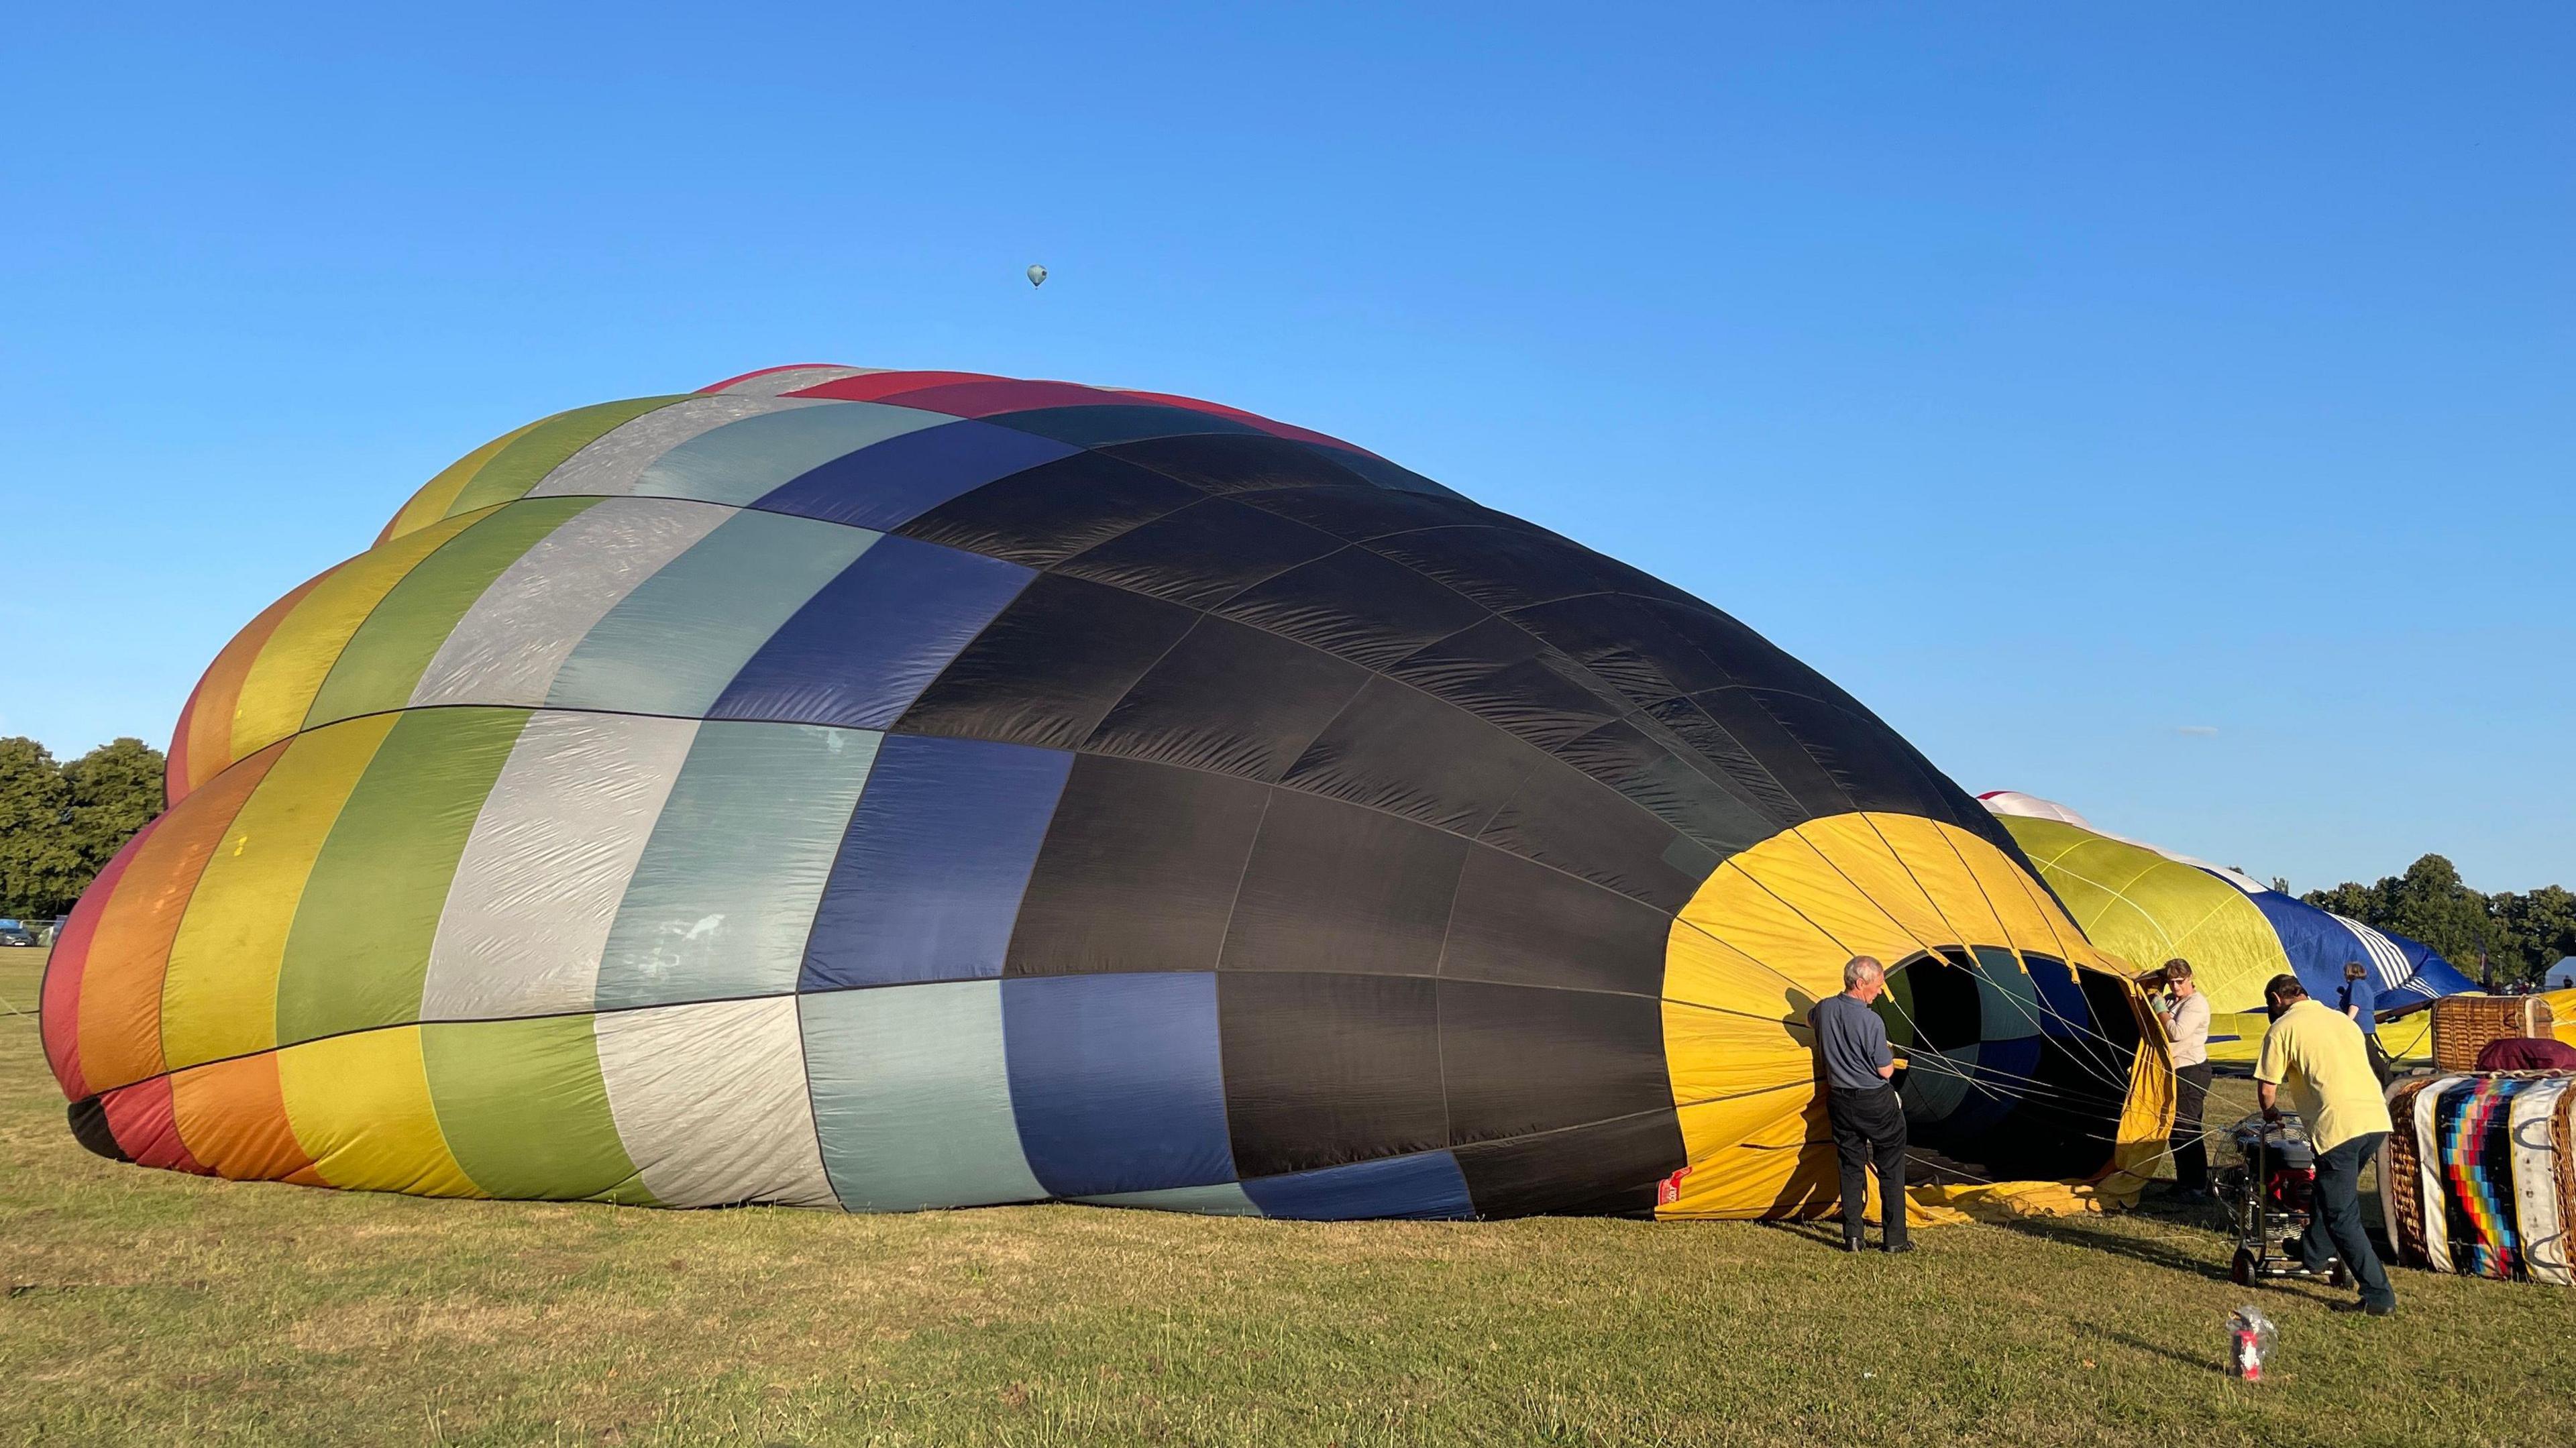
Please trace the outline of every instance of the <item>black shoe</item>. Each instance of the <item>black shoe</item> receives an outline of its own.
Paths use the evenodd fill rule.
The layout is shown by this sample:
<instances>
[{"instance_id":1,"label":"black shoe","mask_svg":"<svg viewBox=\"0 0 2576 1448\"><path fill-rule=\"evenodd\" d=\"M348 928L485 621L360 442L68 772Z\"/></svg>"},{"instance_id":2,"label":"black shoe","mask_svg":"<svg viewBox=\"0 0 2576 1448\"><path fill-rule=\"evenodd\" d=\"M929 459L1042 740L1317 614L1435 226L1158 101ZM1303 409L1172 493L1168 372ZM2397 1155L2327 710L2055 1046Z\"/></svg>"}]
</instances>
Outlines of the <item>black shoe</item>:
<instances>
[{"instance_id":1,"label":"black shoe","mask_svg":"<svg viewBox=\"0 0 2576 1448\"><path fill-rule=\"evenodd\" d=\"M2394 1298L2383 1301L2363 1300L2339 1302L2330 1305L2329 1310L2340 1313L2359 1313L2374 1317L2383 1317L2392 1315L2395 1309Z\"/></svg>"},{"instance_id":2,"label":"black shoe","mask_svg":"<svg viewBox=\"0 0 2576 1448\"><path fill-rule=\"evenodd\" d=\"M1894 1242L1883 1243L1881 1249L1884 1253L1904 1253L1914 1251L1915 1245L1909 1240L1902 1240Z\"/></svg>"},{"instance_id":3,"label":"black shoe","mask_svg":"<svg viewBox=\"0 0 2576 1448\"><path fill-rule=\"evenodd\" d=\"M1862 1238L1856 1237L1847 1237L1843 1241L1841 1250L1847 1253L1858 1253L1864 1250L1865 1244Z\"/></svg>"}]
</instances>

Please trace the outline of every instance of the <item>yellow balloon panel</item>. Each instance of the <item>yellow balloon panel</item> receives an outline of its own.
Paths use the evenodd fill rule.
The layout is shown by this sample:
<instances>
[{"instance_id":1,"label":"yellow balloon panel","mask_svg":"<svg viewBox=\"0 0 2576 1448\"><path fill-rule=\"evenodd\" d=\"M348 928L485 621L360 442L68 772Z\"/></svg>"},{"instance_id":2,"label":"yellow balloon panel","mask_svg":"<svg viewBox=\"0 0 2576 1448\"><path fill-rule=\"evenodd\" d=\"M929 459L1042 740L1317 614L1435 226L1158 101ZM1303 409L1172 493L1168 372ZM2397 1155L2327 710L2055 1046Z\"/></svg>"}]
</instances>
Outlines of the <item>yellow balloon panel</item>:
<instances>
[{"instance_id":1,"label":"yellow balloon panel","mask_svg":"<svg viewBox=\"0 0 2576 1448\"><path fill-rule=\"evenodd\" d=\"M1668 1066L1690 1165L1658 1210L1668 1216L1801 1215L1830 1207L1833 1161L1817 1095L1806 1014L1816 1001L1841 990L1843 968L1853 956L1872 955L1897 974L1899 994L1920 996L1937 970L1978 976L1972 986L1952 986L1983 1035L2013 1038L1997 1046L1969 1030L1965 1065L1926 1055L1916 1069L1958 1074L2043 1101L2058 1088L2032 1072L2089 1073L2085 1089L2112 1096L2120 1119L2099 1158L2108 1169L2159 1149L2172 1108L2155 1072L2162 1060L2135 991L2020 866L1990 843L1953 826L1905 814L1852 813L1812 821L1732 857L1710 876L1676 920L1668 945L1663 1023ZM2130 1012L2120 1025L2149 1046L2119 1059L2109 1050L2058 1048L2055 1067L2042 1068L2042 1038L2080 1034L2091 1002L2069 968L2092 976L2100 999ZM2057 985L2053 994L2033 980L2034 961L2044 961ZM1926 1100L1963 1101L1967 1093L1953 1090Z\"/></svg>"},{"instance_id":2,"label":"yellow balloon panel","mask_svg":"<svg viewBox=\"0 0 2576 1448\"><path fill-rule=\"evenodd\" d=\"M2218 1012L2258 1010L2264 983L2293 968L2277 932L2259 907L2240 890L2204 870L2135 845L2054 820L2007 816L2002 821L2033 859L2084 931L2104 949L2144 971L2177 956L2192 961L2196 982Z\"/></svg>"},{"instance_id":3,"label":"yellow balloon panel","mask_svg":"<svg viewBox=\"0 0 2576 1448\"><path fill-rule=\"evenodd\" d=\"M405 1026L353 1033L288 1047L277 1054L282 1095L297 1140L321 1177L335 1188L474 1198L485 1195L456 1163L440 1128L424 1061L421 1027Z\"/></svg>"}]
</instances>

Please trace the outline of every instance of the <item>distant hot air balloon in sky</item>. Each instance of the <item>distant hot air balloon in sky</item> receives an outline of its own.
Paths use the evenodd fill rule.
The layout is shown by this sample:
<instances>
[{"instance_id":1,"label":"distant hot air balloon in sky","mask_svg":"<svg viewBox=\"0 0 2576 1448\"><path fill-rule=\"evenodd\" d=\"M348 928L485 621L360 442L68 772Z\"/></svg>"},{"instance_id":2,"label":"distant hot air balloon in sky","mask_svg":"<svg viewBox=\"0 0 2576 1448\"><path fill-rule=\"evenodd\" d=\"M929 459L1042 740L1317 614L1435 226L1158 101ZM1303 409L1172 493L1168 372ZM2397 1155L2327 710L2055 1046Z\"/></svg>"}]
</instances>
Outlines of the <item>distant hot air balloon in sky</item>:
<instances>
[{"instance_id":1,"label":"distant hot air balloon in sky","mask_svg":"<svg viewBox=\"0 0 2576 1448\"><path fill-rule=\"evenodd\" d=\"M167 811L98 877L51 958L42 1037L81 1140L105 1154L180 1170L419 1194L895 1210L1063 1198L1272 1217L1803 1216L1831 1209L1836 1185L1803 1018L1856 952L1885 960L1915 1142L1984 1178L2100 1179L2159 1151L2171 1111L2141 995L2081 935L1998 822L1853 698L1712 605L1326 435L1190 398L967 374L801 365L555 415L479 447L417 492L368 551L283 596L218 655L176 728Z\"/></svg>"},{"instance_id":2,"label":"distant hot air balloon in sky","mask_svg":"<svg viewBox=\"0 0 2576 1448\"><path fill-rule=\"evenodd\" d=\"M1026 269L1026 274L1033 287L1041 286L1049 275L1047 268L1039 264L1032 264Z\"/></svg>"}]
</instances>

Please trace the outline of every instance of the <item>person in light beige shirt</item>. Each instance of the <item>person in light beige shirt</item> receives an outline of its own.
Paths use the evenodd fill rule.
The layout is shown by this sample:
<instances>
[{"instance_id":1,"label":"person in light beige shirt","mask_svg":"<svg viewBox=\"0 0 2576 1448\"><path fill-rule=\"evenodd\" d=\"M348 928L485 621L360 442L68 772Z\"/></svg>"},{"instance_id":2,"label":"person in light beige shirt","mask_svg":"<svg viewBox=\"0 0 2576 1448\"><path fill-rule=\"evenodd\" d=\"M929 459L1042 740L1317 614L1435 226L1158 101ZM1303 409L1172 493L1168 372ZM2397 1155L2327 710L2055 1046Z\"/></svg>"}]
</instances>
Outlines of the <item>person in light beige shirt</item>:
<instances>
[{"instance_id":1,"label":"person in light beige shirt","mask_svg":"<svg viewBox=\"0 0 2576 1448\"><path fill-rule=\"evenodd\" d=\"M2207 1050L2211 1016L2208 1000L2197 988L2190 962L2178 958L2167 961L2158 973L2165 989L2154 1002L2167 1031L2175 1076L2176 1118L2169 1146L2175 1165L2177 1190L2187 1195L2205 1194L2209 1189L2203 1115L2212 1072Z\"/></svg>"}]
</instances>

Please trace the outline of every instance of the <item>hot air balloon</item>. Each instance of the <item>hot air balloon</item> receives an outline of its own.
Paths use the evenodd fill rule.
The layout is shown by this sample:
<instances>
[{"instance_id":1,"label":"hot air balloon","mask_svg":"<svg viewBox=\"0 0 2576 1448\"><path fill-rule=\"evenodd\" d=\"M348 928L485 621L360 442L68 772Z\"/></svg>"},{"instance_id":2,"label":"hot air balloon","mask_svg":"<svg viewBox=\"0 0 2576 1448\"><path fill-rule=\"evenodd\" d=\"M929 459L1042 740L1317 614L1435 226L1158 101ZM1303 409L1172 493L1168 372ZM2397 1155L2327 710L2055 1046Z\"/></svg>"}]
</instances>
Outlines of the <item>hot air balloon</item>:
<instances>
[{"instance_id":1,"label":"hot air balloon","mask_svg":"<svg viewBox=\"0 0 2576 1448\"><path fill-rule=\"evenodd\" d=\"M2067 806L2017 792L1999 791L1980 796L2034 861L2047 884L2097 945L2145 970L2177 956L2189 959L2214 1012L2212 1054L2227 1059L2250 1058L2265 1026L2263 987L2279 973L2295 973L2313 997L2332 1003L2344 981L2347 963L2364 963L2375 975L2381 1011L2478 988L2429 946L2304 903L2242 873L2103 831ZM2389 1049L2398 1055L2420 1054L2429 1015L2382 1028Z\"/></svg>"},{"instance_id":2,"label":"hot air balloon","mask_svg":"<svg viewBox=\"0 0 2576 1448\"><path fill-rule=\"evenodd\" d=\"M437 1195L897 1210L1053 1199L1293 1218L1817 1215L1835 1196L1803 1017L1857 951L1886 960L1916 1142L1973 1180L2104 1180L2159 1150L2169 1116L2160 1034L1991 817L1854 699L1690 594L1331 437L1187 397L968 374L799 365L547 417L474 450L413 495L369 550L285 594L220 652L185 708L170 755L170 810L120 854L81 903L44 984L43 1038L79 1138L101 1153L186 1172Z\"/></svg>"},{"instance_id":3,"label":"hot air balloon","mask_svg":"<svg viewBox=\"0 0 2576 1448\"><path fill-rule=\"evenodd\" d=\"M1047 269L1043 265L1033 264L1026 269L1027 277L1033 287L1042 286L1049 274Z\"/></svg>"}]
</instances>

